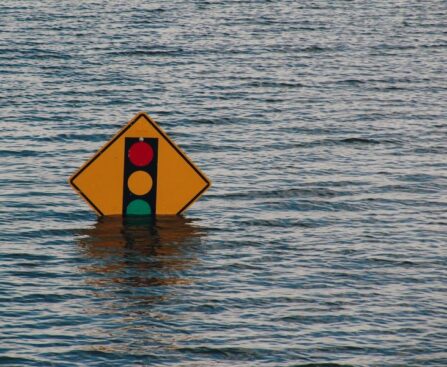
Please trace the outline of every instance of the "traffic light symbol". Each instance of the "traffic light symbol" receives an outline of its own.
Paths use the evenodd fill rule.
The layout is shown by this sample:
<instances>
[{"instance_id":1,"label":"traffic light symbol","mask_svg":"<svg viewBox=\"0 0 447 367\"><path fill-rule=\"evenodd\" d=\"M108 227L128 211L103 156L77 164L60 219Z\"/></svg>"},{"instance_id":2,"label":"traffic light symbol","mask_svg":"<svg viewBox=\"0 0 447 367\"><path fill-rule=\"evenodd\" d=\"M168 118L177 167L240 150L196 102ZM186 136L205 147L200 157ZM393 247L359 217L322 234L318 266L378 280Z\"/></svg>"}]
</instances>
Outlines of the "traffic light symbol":
<instances>
[{"instance_id":1,"label":"traffic light symbol","mask_svg":"<svg viewBox=\"0 0 447 367\"><path fill-rule=\"evenodd\" d=\"M158 143L158 138L125 138L125 144L123 198L123 215L156 215L157 171Z\"/></svg>"}]
</instances>

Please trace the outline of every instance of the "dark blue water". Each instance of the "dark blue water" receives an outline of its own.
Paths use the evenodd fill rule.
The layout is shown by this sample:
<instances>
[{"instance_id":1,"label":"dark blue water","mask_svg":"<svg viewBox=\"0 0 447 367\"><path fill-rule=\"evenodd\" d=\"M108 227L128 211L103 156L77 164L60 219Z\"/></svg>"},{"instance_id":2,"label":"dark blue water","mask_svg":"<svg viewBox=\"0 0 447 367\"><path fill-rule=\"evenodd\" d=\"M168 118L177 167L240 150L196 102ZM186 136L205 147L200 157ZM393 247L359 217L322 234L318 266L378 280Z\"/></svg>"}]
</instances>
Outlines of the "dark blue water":
<instances>
[{"instance_id":1,"label":"dark blue water","mask_svg":"<svg viewBox=\"0 0 447 367\"><path fill-rule=\"evenodd\" d=\"M163 1L8 1L0 3L0 365L20 366L447 366L447 5L445 1ZM213 181L213 188L182 217L159 219L155 225L97 217L67 184L68 177L138 111L147 111Z\"/></svg>"}]
</instances>

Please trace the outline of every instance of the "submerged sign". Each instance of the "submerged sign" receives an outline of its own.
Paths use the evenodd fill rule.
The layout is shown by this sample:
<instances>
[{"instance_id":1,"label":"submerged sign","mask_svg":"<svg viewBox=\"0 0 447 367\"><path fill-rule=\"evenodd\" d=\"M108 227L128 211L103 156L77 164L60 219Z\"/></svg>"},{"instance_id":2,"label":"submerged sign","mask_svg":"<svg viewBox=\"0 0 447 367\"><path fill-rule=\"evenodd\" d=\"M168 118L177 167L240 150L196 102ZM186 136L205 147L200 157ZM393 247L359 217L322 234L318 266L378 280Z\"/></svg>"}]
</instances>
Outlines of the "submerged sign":
<instances>
[{"instance_id":1,"label":"submerged sign","mask_svg":"<svg viewBox=\"0 0 447 367\"><path fill-rule=\"evenodd\" d=\"M208 179L161 129L151 117L144 113L139 113L69 179L70 184L87 202L99 215L171 215L180 214L202 195L211 183Z\"/></svg>"}]
</instances>

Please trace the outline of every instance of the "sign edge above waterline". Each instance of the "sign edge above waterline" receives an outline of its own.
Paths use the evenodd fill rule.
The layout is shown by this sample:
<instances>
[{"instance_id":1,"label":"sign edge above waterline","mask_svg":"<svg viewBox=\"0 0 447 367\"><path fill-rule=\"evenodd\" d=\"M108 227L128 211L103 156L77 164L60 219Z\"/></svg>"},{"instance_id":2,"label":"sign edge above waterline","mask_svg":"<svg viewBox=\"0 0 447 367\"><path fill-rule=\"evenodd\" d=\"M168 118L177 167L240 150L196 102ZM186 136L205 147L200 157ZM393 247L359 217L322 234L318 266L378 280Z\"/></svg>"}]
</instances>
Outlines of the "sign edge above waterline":
<instances>
[{"instance_id":1,"label":"sign edge above waterline","mask_svg":"<svg viewBox=\"0 0 447 367\"><path fill-rule=\"evenodd\" d=\"M146 112L139 112L128 122L108 141L76 170L73 175L69 177L68 182L75 192L77 192L90 207L100 216L115 215L120 215L117 213L109 214L102 211L89 197L75 181L103 154L118 141L121 137L125 138L124 134L138 122L143 118L150 126L150 128L154 129L159 135L177 154L180 158L176 160L183 160L186 164L182 163L183 167L187 165L198 175L197 180L201 179L203 182L203 186L192 198L184 200L186 203L179 209L169 214L161 213L161 215L178 215L184 212L211 186L211 182L207 176L196 166L186 154L163 130Z\"/></svg>"}]
</instances>

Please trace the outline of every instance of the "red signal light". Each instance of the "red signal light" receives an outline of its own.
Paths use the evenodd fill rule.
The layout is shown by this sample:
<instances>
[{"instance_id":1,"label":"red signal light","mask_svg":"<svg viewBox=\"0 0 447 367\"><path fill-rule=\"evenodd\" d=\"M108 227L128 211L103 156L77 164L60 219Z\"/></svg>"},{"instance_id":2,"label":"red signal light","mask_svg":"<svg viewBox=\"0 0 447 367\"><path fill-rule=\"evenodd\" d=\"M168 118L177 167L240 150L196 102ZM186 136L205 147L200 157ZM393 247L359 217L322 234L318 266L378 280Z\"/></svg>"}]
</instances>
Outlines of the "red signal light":
<instances>
[{"instance_id":1,"label":"red signal light","mask_svg":"<svg viewBox=\"0 0 447 367\"><path fill-rule=\"evenodd\" d=\"M154 154L152 147L147 143L143 141L140 141L135 143L129 148L128 153L128 157L132 164L136 166L141 167L148 165L152 161Z\"/></svg>"}]
</instances>

